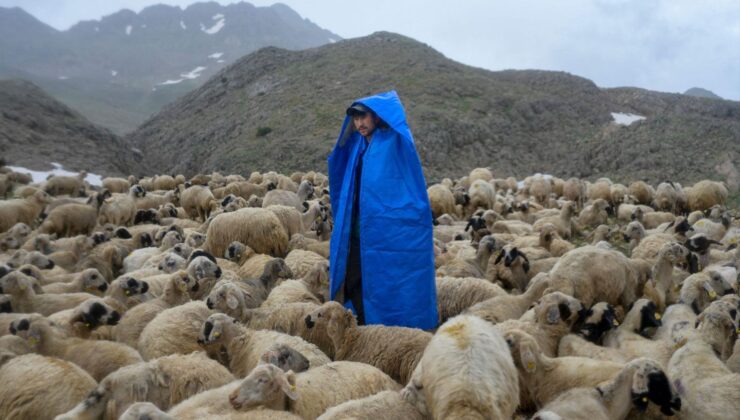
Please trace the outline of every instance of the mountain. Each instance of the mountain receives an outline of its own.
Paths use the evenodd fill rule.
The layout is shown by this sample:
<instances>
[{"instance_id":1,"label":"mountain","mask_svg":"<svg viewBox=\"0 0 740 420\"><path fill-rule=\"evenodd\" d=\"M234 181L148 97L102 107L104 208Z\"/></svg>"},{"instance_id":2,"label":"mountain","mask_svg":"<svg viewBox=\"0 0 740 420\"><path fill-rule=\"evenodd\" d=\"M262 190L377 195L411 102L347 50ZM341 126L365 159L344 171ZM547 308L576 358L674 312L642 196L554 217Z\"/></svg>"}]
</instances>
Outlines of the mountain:
<instances>
[{"instance_id":1,"label":"mountain","mask_svg":"<svg viewBox=\"0 0 740 420\"><path fill-rule=\"evenodd\" d=\"M702 88L694 87L687 90L684 94L685 95L704 98L717 99L722 99L721 97L710 91Z\"/></svg>"},{"instance_id":2,"label":"mountain","mask_svg":"<svg viewBox=\"0 0 740 420\"><path fill-rule=\"evenodd\" d=\"M38 170L50 170L53 163L58 163L68 170L82 170L101 175L124 175L133 173L140 174L145 172L139 161L141 157L126 141L107 130L96 127L79 114L51 97L34 84L21 80L0 80L0 155L7 164Z\"/></svg>"},{"instance_id":3,"label":"mountain","mask_svg":"<svg viewBox=\"0 0 740 420\"><path fill-rule=\"evenodd\" d=\"M88 117L91 121L120 133L130 131L163 106L196 87L241 56L267 46L275 46L291 50L303 49L338 41L340 37L303 18L286 5L278 4L267 7L256 7L245 1L224 6L214 2L194 4L184 9L163 5L147 7L138 13L125 9L101 19L81 22L64 31L59 31L44 24L19 8L0 8L0 77L29 79Z\"/></svg>"},{"instance_id":4,"label":"mountain","mask_svg":"<svg viewBox=\"0 0 740 420\"><path fill-rule=\"evenodd\" d=\"M266 48L246 56L161 111L126 138L142 150L146 164L163 172L193 173L215 170L248 174L254 170L326 170L326 158L335 141L343 120L345 108L356 98L396 88L405 105L408 118L427 177L432 181L447 176L460 176L477 166L490 167L498 176L525 176L540 172L561 176L608 177L617 180L645 179L654 182L670 179L685 182L720 177L713 166L729 158L732 164L740 159L740 103L631 89L601 89L589 80L557 71L489 71L453 62L428 46L399 35L384 32L301 51Z\"/></svg>"}]
</instances>

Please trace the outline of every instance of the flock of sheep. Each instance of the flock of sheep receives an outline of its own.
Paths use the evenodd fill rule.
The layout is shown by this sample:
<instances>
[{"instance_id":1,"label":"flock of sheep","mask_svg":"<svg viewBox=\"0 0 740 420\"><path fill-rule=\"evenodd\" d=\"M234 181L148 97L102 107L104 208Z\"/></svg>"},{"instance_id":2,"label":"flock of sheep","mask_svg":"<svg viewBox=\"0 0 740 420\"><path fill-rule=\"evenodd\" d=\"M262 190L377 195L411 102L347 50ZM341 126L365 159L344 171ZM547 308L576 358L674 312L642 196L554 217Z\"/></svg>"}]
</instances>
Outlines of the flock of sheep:
<instances>
[{"instance_id":1,"label":"flock of sheep","mask_svg":"<svg viewBox=\"0 0 740 420\"><path fill-rule=\"evenodd\" d=\"M105 178L102 187L91 187L80 177L55 176L35 185L27 175L0 168L0 336L0 419L296 419L475 419L617 419L634 418L737 419L740 414L740 362L738 282L740 227L725 204L729 193L723 184L704 180L688 188L668 181L653 187L641 181L625 186L602 178L595 182L540 176L496 180L488 169L478 168L458 180L446 179L427 188L434 217L436 281L440 323L435 331L377 325L359 326L351 312L328 298L329 239L333 227L327 177L320 173L219 175Z\"/></svg>"}]
</instances>

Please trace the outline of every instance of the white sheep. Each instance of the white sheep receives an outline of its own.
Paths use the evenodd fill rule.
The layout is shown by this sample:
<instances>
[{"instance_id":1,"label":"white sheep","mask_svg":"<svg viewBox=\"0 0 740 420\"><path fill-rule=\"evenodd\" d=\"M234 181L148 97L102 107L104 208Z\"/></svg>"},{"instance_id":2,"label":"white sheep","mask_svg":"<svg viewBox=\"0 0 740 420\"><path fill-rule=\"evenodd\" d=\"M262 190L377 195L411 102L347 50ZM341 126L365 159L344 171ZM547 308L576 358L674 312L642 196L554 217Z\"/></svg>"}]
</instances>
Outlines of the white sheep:
<instances>
[{"instance_id":1,"label":"white sheep","mask_svg":"<svg viewBox=\"0 0 740 420\"><path fill-rule=\"evenodd\" d=\"M208 188L198 185L194 185L180 192L180 203L190 218L194 219L198 219L205 222L213 211L220 207L220 201L216 199Z\"/></svg>"},{"instance_id":2,"label":"white sheep","mask_svg":"<svg viewBox=\"0 0 740 420\"><path fill-rule=\"evenodd\" d=\"M516 369L506 343L501 334L487 322L470 315L460 315L449 320L439 328L427 347L407 386L402 391L403 398L415 406L424 415L435 419L452 418L476 418L505 419L512 418L519 403L519 387Z\"/></svg>"},{"instance_id":3,"label":"white sheep","mask_svg":"<svg viewBox=\"0 0 740 420\"><path fill-rule=\"evenodd\" d=\"M541 273L532 280L524 293L517 295L504 294L484 300L468 308L464 313L477 316L485 320L494 324L510 319L518 319L526 312L535 301L541 297L543 293L549 286L549 280L547 274Z\"/></svg>"},{"instance_id":4,"label":"white sheep","mask_svg":"<svg viewBox=\"0 0 740 420\"><path fill-rule=\"evenodd\" d=\"M87 340L69 336L55 324L45 318L23 319L14 321L10 328L13 334L26 339L34 351L44 355L56 357L72 362L83 368L96 380L100 380L110 373L123 366L137 363L142 361L141 357L136 350L126 345L109 341Z\"/></svg>"},{"instance_id":5,"label":"white sheep","mask_svg":"<svg viewBox=\"0 0 740 420\"><path fill-rule=\"evenodd\" d=\"M145 360L150 360L155 358L172 354L187 354L201 349L197 342L203 324L213 312L201 301L193 301L161 311L153 320L149 322L141 333L137 347Z\"/></svg>"},{"instance_id":6,"label":"white sheep","mask_svg":"<svg viewBox=\"0 0 740 420\"><path fill-rule=\"evenodd\" d=\"M217 216L210 222L206 236L205 250L214 255L223 255L229 245L234 241L238 241L248 246L258 253L282 257L287 253L288 237L278 217L267 209L244 208L233 212L224 213Z\"/></svg>"},{"instance_id":7,"label":"white sheep","mask_svg":"<svg viewBox=\"0 0 740 420\"><path fill-rule=\"evenodd\" d=\"M42 191L38 191L26 198L22 199L0 200L0 233L5 232L16 224L21 223L31 226L35 225L36 220L42 212L45 205L49 203L51 199L49 195Z\"/></svg>"},{"instance_id":8,"label":"white sheep","mask_svg":"<svg viewBox=\"0 0 740 420\"><path fill-rule=\"evenodd\" d=\"M107 420L118 419L130 405L138 401L148 401L165 410L198 393L234 381L234 376L224 367L217 362L209 359L202 351L185 355L172 355L124 367L112 373L102 380L77 406L58 418L58 420L100 418Z\"/></svg>"},{"instance_id":9,"label":"white sheep","mask_svg":"<svg viewBox=\"0 0 740 420\"><path fill-rule=\"evenodd\" d=\"M284 344L296 350L305 356L309 361L310 366L320 366L330 362L329 358L314 345L305 341L301 338L269 330L253 330L246 327L227 315L218 313L210 316L204 323L198 339L199 343L211 346L218 346L224 348L229 362L229 370L238 377L243 377L249 374L261 361L262 355L271 348L273 344Z\"/></svg>"},{"instance_id":10,"label":"white sheep","mask_svg":"<svg viewBox=\"0 0 740 420\"><path fill-rule=\"evenodd\" d=\"M346 360L366 363L377 367L400 383L406 383L420 359L424 350L432 336L428 333L419 329L378 325L358 326L357 321L350 310L345 308L338 302L330 301L315 310L306 317L305 321L308 327L325 326L327 333L333 344L335 360Z\"/></svg>"},{"instance_id":11,"label":"white sheep","mask_svg":"<svg viewBox=\"0 0 740 420\"><path fill-rule=\"evenodd\" d=\"M137 347L140 335L148 323L164 310L190 301L190 297L188 291L194 281L189 278L186 272L180 271L169 275L169 280L165 286L163 292L158 298L147 301L137 305L125 312L118 323L113 329L113 335L116 341L127 344L132 347Z\"/></svg>"},{"instance_id":12,"label":"white sheep","mask_svg":"<svg viewBox=\"0 0 740 420\"><path fill-rule=\"evenodd\" d=\"M489 299L499 296L506 296L507 292L498 285L479 278L469 277L436 277L437 302L439 318L442 323L448 319L461 313L472 306Z\"/></svg>"},{"instance_id":13,"label":"white sheep","mask_svg":"<svg viewBox=\"0 0 740 420\"><path fill-rule=\"evenodd\" d=\"M572 219L576 211L575 203L571 202L567 202L563 206L557 216L549 216L538 219L532 226L535 231L539 231L543 226L549 223L555 226L559 235L565 239L569 239L575 231L572 228Z\"/></svg>"},{"instance_id":14,"label":"white sheep","mask_svg":"<svg viewBox=\"0 0 740 420\"><path fill-rule=\"evenodd\" d=\"M75 364L60 359L33 354L27 354L13 358L0 367L0 377L4 381L0 389L0 418L7 419L36 419L51 418L72 408L77 402L85 397L98 383L86 372Z\"/></svg>"},{"instance_id":15,"label":"white sheep","mask_svg":"<svg viewBox=\"0 0 740 420\"><path fill-rule=\"evenodd\" d=\"M365 397L387 390L397 391L400 387L390 377L374 367L362 363L337 361L301 373L285 372L273 365L266 364L258 366L247 376L239 387L230 394L229 401L236 410L252 409L259 406L271 409L288 411L306 419L315 419L329 408L347 401Z\"/></svg>"},{"instance_id":16,"label":"white sheep","mask_svg":"<svg viewBox=\"0 0 740 420\"><path fill-rule=\"evenodd\" d=\"M43 315L49 315L66 309L70 309L89 299L97 297L96 295L85 293L44 293L38 294L34 288L35 280L18 271L14 271L3 277L0 283L0 290L12 296L13 307L16 311L28 313L37 312Z\"/></svg>"},{"instance_id":17,"label":"white sheep","mask_svg":"<svg viewBox=\"0 0 740 420\"><path fill-rule=\"evenodd\" d=\"M595 387L573 388L564 392L541 409L533 416L532 420L622 420L628 418L633 407L642 412L649 407L650 401L660 407L661 413L666 416L674 415L674 410L681 410L682 406L681 398L674 393L662 368L650 359L639 359L625 365L614 378Z\"/></svg>"}]
</instances>

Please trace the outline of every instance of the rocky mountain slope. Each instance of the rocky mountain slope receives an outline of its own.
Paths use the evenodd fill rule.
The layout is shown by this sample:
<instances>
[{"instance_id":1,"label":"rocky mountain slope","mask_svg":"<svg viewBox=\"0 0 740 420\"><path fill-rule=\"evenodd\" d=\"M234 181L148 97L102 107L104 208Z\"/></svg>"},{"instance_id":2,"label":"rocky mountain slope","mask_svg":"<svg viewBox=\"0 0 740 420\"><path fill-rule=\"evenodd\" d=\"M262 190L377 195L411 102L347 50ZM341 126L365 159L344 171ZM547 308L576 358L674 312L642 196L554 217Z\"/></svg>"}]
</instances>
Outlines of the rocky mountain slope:
<instances>
[{"instance_id":1,"label":"rocky mountain slope","mask_svg":"<svg viewBox=\"0 0 740 420\"><path fill-rule=\"evenodd\" d=\"M424 44L396 34L380 33L297 52L268 47L246 56L218 73L202 86L169 105L127 137L143 152L147 166L166 172L194 173L215 170L246 173L255 170L325 170L327 157L342 124L344 108L355 98L395 88L404 102L427 177L432 181L444 176L460 176L476 166L491 167L496 174L522 176L543 172L560 176L609 177L618 180L644 179L655 182L667 179L689 182L704 178L724 178L714 168L722 164L733 166L740 160L740 103L736 102L654 92L639 89L601 89L589 80L561 72L537 71L489 71L456 63Z\"/></svg>"},{"instance_id":2,"label":"rocky mountain slope","mask_svg":"<svg viewBox=\"0 0 740 420\"><path fill-rule=\"evenodd\" d=\"M30 82L18 80L2 80L0 84L0 158L9 165L19 166L34 170L45 171L52 169L52 163L61 164L64 168L79 171L83 170L100 175L124 175L132 173L141 174L145 172L139 162L140 158L127 142L109 131L93 125L78 113L52 98Z\"/></svg>"},{"instance_id":3,"label":"rocky mountain slope","mask_svg":"<svg viewBox=\"0 0 740 420\"><path fill-rule=\"evenodd\" d=\"M184 9L163 5L148 6L138 14L125 9L101 19L81 22L64 31L59 31L41 22L19 8L0 8L0 78L23 78L34 82L96 123L119 133L130 131L163 106L200 85L211 76L244 55L266 46L275 46L292 50L313 47L340 40L338 36L303 18L287 6L279 3L268 7L256 7L245 1L224 6L214 2L194 4Z\"/></svg>"}]
</instances>

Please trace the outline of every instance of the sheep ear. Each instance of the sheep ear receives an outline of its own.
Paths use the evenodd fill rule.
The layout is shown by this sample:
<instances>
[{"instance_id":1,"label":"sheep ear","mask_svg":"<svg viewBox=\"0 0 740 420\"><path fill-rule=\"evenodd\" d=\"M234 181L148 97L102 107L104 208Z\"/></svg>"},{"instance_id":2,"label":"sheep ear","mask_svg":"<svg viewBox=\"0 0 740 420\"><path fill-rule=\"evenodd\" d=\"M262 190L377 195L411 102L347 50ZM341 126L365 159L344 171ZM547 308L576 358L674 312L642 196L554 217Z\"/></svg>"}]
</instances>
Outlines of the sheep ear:
<instances>
[{"instance_id":1,"label":"sheep ear","mask_svg":"<svg viewBox=\"0 0 740 420\"><path fill-rule=\"evenodd\" d=\"M296 389L296 381L295 374L291 369L289 371L279 377L278 381L282 391L286 394L286 396L292 400L297 400L298 396Z\"/></svg>"},{"instance_id":2,"label":"sheep ear","mask_svg":"<svg viewBox=\"0 0 740 420\"><path fill-rule=\"evenodd\" d=\"M497 256L496 260L495 260L494 264L498 264L501 260L502 259L504 254L504 250L502 249Z\"/></svg>"},{"instance_id":3,"label":"sheep ear","mask_svg":"<svg viewBox=\"0 0 740 420\"><path fill-rule=\"evenodd\" d=\"M227 297L226 301L227 305L231 310L235 310L238 306L238 301L234 295L230 293Z\"/></svg>"},{"instance_id":4,"label":"sheep ear","mask_svg":"<svg viewBox=\"0 0 740 420\"><path fill-rule=\"evenodd\" d=\"M537 365L533 350L530 346L526 345L521 345L520 350L520 357L522 365L526 372L530 373L534 373L536 371Z\"/></svg>"},{"instance_id":5,"label":"sheep ear","mask_svg":"<svg viewBox=\"0 0 740 420\"><path fill-rule=\"evenodd\" d=\"M548 309L546 319L549 324L557 324L560 318L560 312L558 307L557 306L553 306Z\"/></svg>"}]
</instances>

